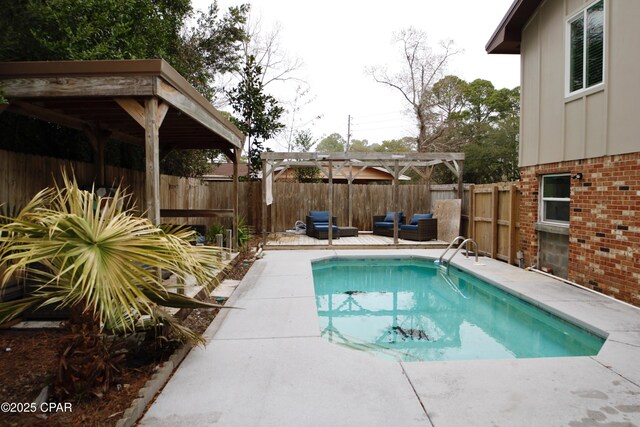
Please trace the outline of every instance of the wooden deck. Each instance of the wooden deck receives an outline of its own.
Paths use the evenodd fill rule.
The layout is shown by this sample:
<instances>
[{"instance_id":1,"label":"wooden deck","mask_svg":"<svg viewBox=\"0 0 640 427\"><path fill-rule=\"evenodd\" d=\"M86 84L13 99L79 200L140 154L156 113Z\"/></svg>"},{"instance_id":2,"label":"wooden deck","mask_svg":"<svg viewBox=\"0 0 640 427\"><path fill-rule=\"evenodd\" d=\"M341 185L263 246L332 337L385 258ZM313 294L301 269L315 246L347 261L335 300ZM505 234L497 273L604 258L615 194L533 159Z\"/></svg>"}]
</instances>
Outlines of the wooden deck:
<instances>
[{"instance_id":1,"label":"wooden deck","mask_svg":"<svg viewBox=\"0 0 640 427\"><path fill-rule=\"evenodd\" d=\"M393 238L383 236L375 235L370 232L360 232L357 237L342 237L338 239L333 239L331 247L327 239L317 239L304 235L299 235L288 233L281 233L269 234L266 245L264 247L265 250L317 249L387 249L391 248L414 249L438 249L448 247L448 242L435 240L431 241L422 242L398 239L398 244L394 245Z\"/></svg>"}]
</instances>

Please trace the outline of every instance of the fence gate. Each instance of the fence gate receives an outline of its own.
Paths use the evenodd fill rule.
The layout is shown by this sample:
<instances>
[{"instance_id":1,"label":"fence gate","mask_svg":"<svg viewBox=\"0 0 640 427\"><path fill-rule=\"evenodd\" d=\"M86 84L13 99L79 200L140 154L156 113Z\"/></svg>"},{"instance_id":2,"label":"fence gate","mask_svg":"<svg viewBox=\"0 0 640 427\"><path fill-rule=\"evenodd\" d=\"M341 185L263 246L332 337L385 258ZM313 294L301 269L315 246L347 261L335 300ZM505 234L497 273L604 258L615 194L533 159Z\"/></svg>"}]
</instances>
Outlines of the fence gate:
<instances>
[{"instance_id":1,"label":"fence gate","mask_svg":"<svg viewBox=\"0 0 640 427\"><path fill-rule=\"evenodd\" d=\"M501 184L471 185L469 189L469 235L477 242L479 252L496 259L502 260L512 264L517 264L516 254L519 238L519 207L520 193L515 183L499 183Z\"/></svg>"}]
</instances>

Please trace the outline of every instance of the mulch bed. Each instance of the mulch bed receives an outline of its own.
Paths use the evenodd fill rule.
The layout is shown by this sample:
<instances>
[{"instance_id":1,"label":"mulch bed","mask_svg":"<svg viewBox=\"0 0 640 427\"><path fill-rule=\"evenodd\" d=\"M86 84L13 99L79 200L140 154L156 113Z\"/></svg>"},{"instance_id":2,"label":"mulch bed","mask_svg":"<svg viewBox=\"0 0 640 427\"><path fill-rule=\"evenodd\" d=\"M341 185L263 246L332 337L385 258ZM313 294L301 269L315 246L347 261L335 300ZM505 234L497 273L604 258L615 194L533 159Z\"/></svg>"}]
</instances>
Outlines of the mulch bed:
<instances>
[{"instance_id":1,"label":"mulch bed","mask_svg":"<svg viewBox=\"0 0 640 427\"><path fill-rule=\"evenodd\" d=\"M69 332L62 329L30 330L0 329L0 404L4 402L29 404L34 401L41 391L55 376L57 365L56 359L63 340ZM114 426L160 364L168 359L177 345L177 343L145 360L137 360L129 362L103 398L87 398L83 401L71 401L72 411L49 413L13 413L0 411L0 426ZM205 309L197 309L192 311L184 321L186 325L201 334L205 331L219 310ZM242 279L253 263L246 252L240 254L236 267L228 273L227 278L238 280Z\"/></svg>"}]
</instances>

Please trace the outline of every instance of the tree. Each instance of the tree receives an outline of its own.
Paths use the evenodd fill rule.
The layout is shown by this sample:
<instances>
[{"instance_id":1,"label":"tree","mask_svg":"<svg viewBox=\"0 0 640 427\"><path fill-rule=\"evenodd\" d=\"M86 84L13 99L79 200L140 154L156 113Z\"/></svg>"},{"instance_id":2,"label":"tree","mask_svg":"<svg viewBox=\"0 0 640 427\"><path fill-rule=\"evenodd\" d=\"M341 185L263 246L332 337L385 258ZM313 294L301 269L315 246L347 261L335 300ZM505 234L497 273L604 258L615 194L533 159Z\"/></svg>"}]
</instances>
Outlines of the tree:
<instances>
[{"instance_id":1,"label":"tree","mask_svg":"<svg viewBox=\"0 0 640 427\"><path fill-rule=\"evenodd\" d=\"M162 58L168 62L205 96L213 100L216 94L214 83L217 75L239 69L241 54L241 44L246 38L244 31L248 6L231 7L221 18L216 2L206 11L197 13L197 25L189 27L188 23L193 15L190 0L87 0L72 2L66 0L24 1L0 0L0 61L127 59ZM93 161L90 145L82 133L25 117L2 114L0 118L0 127L4 134L13 134L13 141L3 137L1 148L43 155L51 155L85 161ZM198 150L188 153L171 152L163 163L162 172L192 175L210 155L204 151ZM109 141L106 152L106 163L118 166L143 165L144 153L141 149Z\"/></svg>"},{"instance_id":2,"label":"tree","mask_svg":"<svg viewBox=\"0 0 640 427\"><path fill-rule=\"evenodd\" d=\"M439 116L440 137L438 141L438 146L465 152L464 180L468 182L483 183L517 179L519 175L517 166L518 148L517 138L519 130L519 88L511 89L496 89L490 81L477 79L469 83L455 76L447 76L434 85L432 93ZM448 182L452 177L448 170L437 170L434 175L434 179L439 182Z\"/></svg>"},{"instance_id":3,"label":"tree","mask_svg":"<svg viewBox=\"0 0 640 427\"><path fill-rule=\"evenodd\" d=\"M320 141L316 147L316 151L321 153L344 152L345 148L346 142L342 136L336 132L325 137Z\"/></svg>"},{"instance_id":4,"label":"tree","mask_svg":"<svg viewBox=\"0 0 640 427\"><path fill-rule=\"evenodd\" d=\"M412 112L415 116L419 130L417 142L419 152L434 151L433 141L441 135L433 122L437 122L431 95L433 85L442 75L450 57L458 52L454 50L452 41L442 42L440 53L434 53L427 43L427 36L424 32L411 27L394 34L395 41L401 45L403 69L395 74L389 74L387 70L382 68L372 68L368 71L376 81L398 91L410 106Z\"/></svg>"},{"instance_id":5,"label":"tree","mask_svg":"<svg viewBox=\"0 0 640 427\"><path fill-rule=\"evenodd\" d=\"M243 79L237 86L228 92L228 98L234 110L241 118L233 118L234 123L247 135L249 160L249 179L258 179L258 173L262 168L260 154L264 150L263 142L274 135L285 126L279 121L284 109L278 105L274 97L265 93L261 78L262 72L261 66L257 65L253 56L249 56L243 70Z\"/></svg>"},{"instance_id":6,"label":"tree","mask_svg":"<svg viewBox=\"0 0 640 427\"><path fill-rule=\"evenodd\" d=\"M243 57L242 47L248 38L245 28L250 7L246 4L238 6L231 6L223 17L219 17L219 8L215 1L206 12L197 12L197 25L185 29L182 35L182 45L176 56L177 70L202 94L215 104L221 104L227 99L223 99L224 91L218 82L223 74L240 72Z\"/></svg>"},{"instance_id":7,"label":"tree","mask_svg":"<svg viewBox=\"0 0 640 427\"><path fill-rule=\"evenodd\" d=\"M369 152L373 150L372 146L369 145L368 140L364 139L360 140L355 139L350 141L349 148L349 152Z\"/></svg>"},{"instance_id":8,"label":"tree","mask_svg":"<svg viewBox=\"0 0 640 427\"><path fill-rule=\"evenodd\" d=\"M416 151L416 138L412 137L404 137L404 138L393 140L385 140L380 144L375 146L373 151L380 152L407 152Z\"/></svg>"},{"instance_id":9,"label":"tree","mask_svg":"<svg viewBox=\"0 0 640 427\"><path fill-rule=\"evenodd\" d=\"M317 167L299 167L293 170L297 181L302 183L305 182L321 182L321 170ZM309 152L315 143L311 133L309 130L304 130L297 133L295 138L294 145L295 148L302 152Z\"/></svg>"}]
</instances>

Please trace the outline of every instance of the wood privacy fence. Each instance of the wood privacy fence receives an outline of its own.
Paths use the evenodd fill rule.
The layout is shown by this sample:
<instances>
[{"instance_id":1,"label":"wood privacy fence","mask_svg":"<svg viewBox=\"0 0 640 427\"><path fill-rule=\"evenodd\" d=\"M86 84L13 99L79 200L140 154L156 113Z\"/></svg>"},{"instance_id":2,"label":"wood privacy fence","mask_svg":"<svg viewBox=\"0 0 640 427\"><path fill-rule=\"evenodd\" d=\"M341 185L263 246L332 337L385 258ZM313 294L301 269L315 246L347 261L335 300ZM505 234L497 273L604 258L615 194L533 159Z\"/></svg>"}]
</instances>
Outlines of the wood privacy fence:
<instances>
[{"instance_id":1,"label":"wood privacy fence","mask_svg":"<svg viewBox=\"0 0 640 427\"><path fill-rule=\"evenodd\" d=\"M327 183L305 184L286 182L276 182L273 189L274 203L271 208L270 231L281 231L292 228L297 220L304 220L310 210L327 210L329 205L328 201L329 193ZM372 215L383 214L393 209L392 197L393 187L389 185L369 185L353 184L352 189L352 225L361 230L372 230ZM415 213L423 213L432 212L437 200L456 198L457 186L453 185L445 185L431 186L430 193L424 185L399 185L398 206L409 219ZM349 226L348 195L348 184L333 184L333 214L337 220L337 225Z\"/></svg>"},{"instance_id":2,"label":"wood privacy fence","mask_svg":"<svg viewBox=\"0 0 640 427\"><path fill-rule=\"evenodd\" d=\"M499 184L471 185L469 189L469 222L468 235L477 242L479 252L483 253L490 257L502 260L512 264L516 264L516 254L518 247L520 227L519 222L519 215L520 193L517 187L517 183L497 183Z\"/></svg>"},{"instance_id":3,"label":"wood privacy fence","mask_svg":"<svg viewBox=\"0 0 640 427\"><path fill-rule=\"evenodd\" d=\"M472 237L477 241L480 251L494 258L515 264L519 238L519 193L516 182L466 187L463 201L461 234ZM91 187L96 174L93 164L0 151L0 204L6 203L12 206L22 206L41 189L52 185L54 177L60 183L61 167L74 172L79 183L87 187ZM232 182L208 182L198 179L161 175L161 209L228 209L232 207ZM326 183L309 184L276 182L273 189L274 199L267 225L270 231L282 231L293 228L296 220L304 220L309 210L327 210L329 190ZM392 185L366 185L354 184L352 189L353 201L352 225L362 230L372 230L372 215L384 213L392 209ZM456 185L432 185L429 192L424 185L399 185L399 206L409 218L415 213L432 212L438 200L456 198ZM254 226L258 231L262 230L262 188L260 182L239 182L239 212L248 225ZM106 182L122 183L135 196L138 209L144 209L144 172L106 166ZM334 184L333 210L339 225L348 225L348 185ZM163 218L164 222L199 224L210 225L217 222L231 228L231 220L227 218Z\"/></svg>"},{"instance_id":4,"label":"wood privacy fence","mask_svg":"<svg viewBox=\"0 0 640 427\"><path fill-rule=\"evenodd\" d=\"M96 178L96 172L93 164L10 152L0 150L0 169L2 176L0 183L0 202L15 206L22 206L40 190L53 184L54 180L61 181L61 169L73 170L79 184L89 188ZM161 175L161 209L227 209L232 207L232 182L209 182L198 179ZM328 188L326 183L309 184L276 182L273 189L274 199L267 225L270 231L282 231L293 228L296 220L303 220L310 210L328 210ZM392 185L361 185L355 184L352 189L353 199L352 225L362 230L372 230L372 215L384 213L392 209ZM432 185L429 192L424 185L399 185L399 206L409 218L415 213L432 212L438 200L456 198L456 185ZM260 182L239 182L239 212L248 225L254 226L258 231L262 230L262 190ZM124 185L133 193L139 212L145 207L144 172L107 166L105 172L107 182ZM348 225L348 186L344 184L334 184L334 213L340 225ZM217 222L230 227L230 220L226 218L163 218L163 222L185 223L210 225ZM466 201L463 201L463 214L465 214Z\"/></svg>"}]
</instances>

